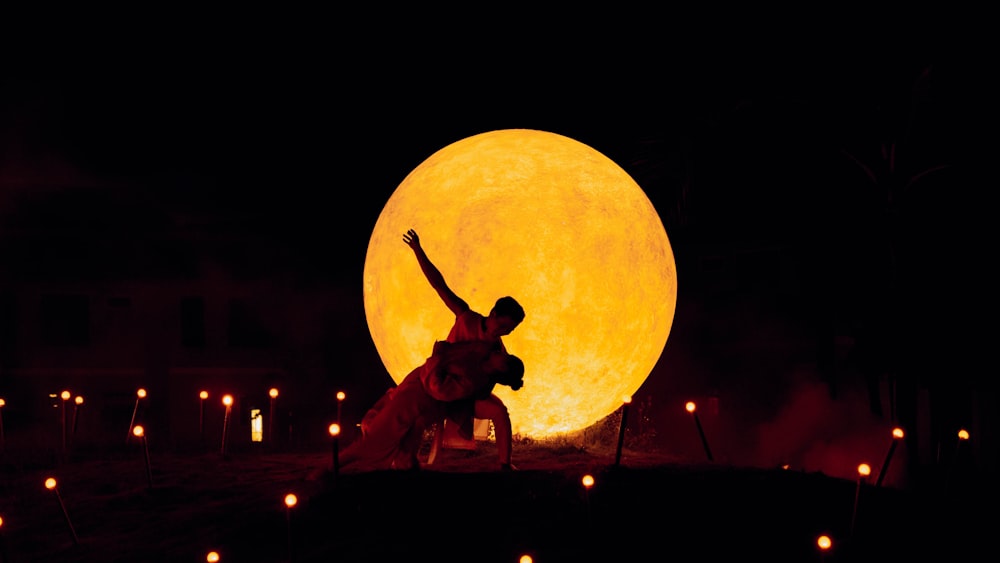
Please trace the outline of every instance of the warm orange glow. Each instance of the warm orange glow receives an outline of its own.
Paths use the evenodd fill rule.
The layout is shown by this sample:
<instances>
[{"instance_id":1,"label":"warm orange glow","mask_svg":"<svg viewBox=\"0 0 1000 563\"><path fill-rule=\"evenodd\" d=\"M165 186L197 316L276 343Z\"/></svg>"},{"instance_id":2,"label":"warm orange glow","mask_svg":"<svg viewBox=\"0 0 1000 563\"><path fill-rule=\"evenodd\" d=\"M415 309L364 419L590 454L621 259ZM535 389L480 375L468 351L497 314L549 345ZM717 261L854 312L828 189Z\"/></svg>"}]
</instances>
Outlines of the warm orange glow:
<instances>
[{"instance_id":1,"label":"warm orange glow","mask_svg":"<svg viewBox=\"0 0 1000 563\"><path fill-rule=\"evenodd\" d=\"M343 391L339 391L336 395L337 401L341 401L345 400L346 396L346 395Z\"/></svg>"},{"instance_id":2,"label":"warm orange glow","mask_svg":"<svg viewBox=\"0 0 1000 563\"><path fill-rule=\"evenodd\" d=\"M60 396L63 401L67 400L71 397L71 393L67 390L65 390L61 392Z\"/></svg>"},{"instance_id":3,"label":"warm orange glow","mask_svg":"<svg viewBox=\"0 0 1000 563\"><path fill-rule=\"evenodd\" d=\"M203 390L204 391L200 391L199 395L200 399L205 400L207 399L209 395L208 392Z\"/></svg>"},{"instance_id":4,"label":"warm orange glow","mask_svg":"<svg viewBox=\"0 0 1000 563\"><path fill-rule=\"evenodd\" d=\"M625 405L630 404L632 401L632 397L630 396L624 396L622 400Z\"/></svg>"},{"instance_id":5,"label":"warm orange glow","mask_svg":"<svg viewBox=\"0 0 1000 563\"><path fill-rule=\"evenodd\" d=\"M830 549L832 546L832 541L830 537L826 535L820 535L817 539L817 545L820 549L825 551Z\"/></svg>"},{"instance_id":6,"label":"warm orange glow","mask_svg":"<svg viewBox=\"0 0 1000 563\"><path fill-rule=\"evenodd\" d=\"M684 408L688 411L686 412L694 413L696 409L696 406L694 402L687 402Z\"/></svg>"},{"instance_id":7,"label":"warm orange glow","mask_svg":"<svg viewBox=\"0 0 1000 563\"><path fill-rule=\"evenodd\" d=\"M0 398L0 407L2 407L6 404L4 399Z\"/></svg>"},{"instance_id":8,"label":"warm orange glow","mask_svg":"<svg viewBox=\"0 0 1000 563\"><path fill-rule=\"evenodd\" d=\"M524 554L519 559L519 563L533 563L533 559L530 555Z\"/></svg>"},{"instance_id":9,"label":"warm orange glow","mask_svg":"<svg viewBox=\"0 0 1000 563\"><path fill-rule=\"evenodd\" d=\"M674 319L677 289L674 255L661 220L645 193L620 166L593 148L565 136L537 130L511 129L482 133L454 142L429 156L403 179L384 207L372 232L365 260L363 287L366 318L375 346L390 376L397 382L427 358L434 342L447 337L455 318L428 283L402 237L410 227L419 232L421 243L452 289L476 311L487 315L498 297L513 295L526 309L525 322L503 339L509 351L525 360L525 386L516 392L499 385L494 392L508 405L514 434L538 439L583 429L605 418L621 406L620 397L635 394L661 356Z\"/></svg>"},{"instance_id":10,"label":"warm orange glow","mask_svg":"<svg viewBox=\"0 0 1000 563\"><path fill-rule=\"evenodd\" d=\"M272 398L276 398L279 394L279 392L277 388L271 388L269 391L269 396Z\"/></svg>"},{"instance_id":11,"label":"warm orange glow","mask_svg":"<svg viewBox=\"0 0 1000 563\"><path fill-rule=\"evenodd\" d=\"M335 437L339 435L341 431L340 425L336 423L331 423L328 428L328 431L330 435Z\"/></svg>"},{"instance_id":12,"label":"warm orange glow","mask_svg":"<svg viewBox=\"0 0 1000 563\"><path fill-rule=\"evenodd\" d=\"M148 395L147 394L146 390L143 388L139 388L137 391L137 396L140 398L144 398Z\"/></svg>"},{"instance_id":13,"label":"warm orange glow","mask_svg":"<svg viewBox=\"0 0 1000 563\"><path fill-rule=\"evenodd\" d=\"M57 483L56 484L56 479L50 477L45 480L45 487L50 490L55 488Z\"/></svg>"},{"instance_id":14,"label":"warm orange glow","mask_svg":"<svg viewBox=\"0 0 1000 563\"><path fill-rule=\"evenodd\" d=\"M133 429L133 434L137 437L143 437L144 435L144 430L143 426L139 425L136 425Z\"/></svg>"},{"instance_id":15,"label":"warm orange glow","mask_svg":"<svg viewBox=\"0 0 1000 563\"><path fill-rule=\"evenodd\" d=\"M896 439L902 439L904 436L904 432L901 428L897 427L892 430L892 436Z\"/></svg>"},{"instance_id":16,"label":"warm orange glow","mask_svg":"<svg viewBox=\"0 0 1000 563\"><path fill-rule=\"evenodd\" d=\"M782 464L781 467L784 470L788 470L790 466L788 465L790 464Z\"/></svg>"},{"instance_id":17,"label":"warm orange glow","mask_svg":"<svg viewBox=\"0 0 1000 563\"><path fill-rule=\"evenodd\" d=\"M206 561L209 563L216 563L220 561L220 555L217 553L219 552L211 551L207 554Z\"/></svg>"},{"instance_id":18,"label":"warm orange glow","mask_svg":"<svg viewBox=\"0 0 1000 563\"><path fill-rule=\"evenodd\" d=\"M958 436L959 440L968 440L969 438L969 433L965 429L961 429L960 431L959 429Z\"/></svg>"},{"instance_id":19,"label":"warm orange glow","mask_svg":"<svg viewBox=\"0 0 1000 563\"><path fill-rule=\"evenodd\" d=\"M294 507L297 503L297 496L294 494L287 494L284 499L285 504L289 508Z\"/></svg>"},{"instance_id":20,"label":"warm orange glow","mask_svg":"<svg viewBox=\"0 0 1000 563\"><path fill-rule=\"evenodd\" d=\"M76 396L74 399L74 401L76 405L80 405L83 404L84 400L85 399L81 396Z\"/></svg>"},{"instance_id":21,"label":"warm orange glow","mask_svg":"<svg viewBox=\"0 0 1000 563\"><path fill-rule=\"evenodd\" d=\"M859 476L865 477L870 475L871 471L871 467L866 463L860 463L857 469Z\"/></svg>"},{"instance_id":22,"label":"warm orange glow","mask_svg":"<svg viewBox=\"0 0 1000 563\"><path fill-rule=\"evenodd\" d=\"M593 476L589 474L584 475L581 481L584 487L588 489L592 487L595 481Z\"/></svg>"},{"instance_id":23,"label":"warm orange glow","mask_svg":"<svg viewBox=\"0 0 1000 563\"><path fill-rule=\"evenodd\" d=\"M4 518L0 517L0 527L4 526L3 525L3 519Z\"/></svg>"},{"instance_id":24,"label":"warm orange glow","mask_svg":"<svg viewBox=\"0 0 1000 563\"><path fill-rule=\"evenodd\" d=\"M222 398L222 402L226 407L230 407L233 403L233 398L231 395L227 394Z\"/></svg>"}]
</instances>

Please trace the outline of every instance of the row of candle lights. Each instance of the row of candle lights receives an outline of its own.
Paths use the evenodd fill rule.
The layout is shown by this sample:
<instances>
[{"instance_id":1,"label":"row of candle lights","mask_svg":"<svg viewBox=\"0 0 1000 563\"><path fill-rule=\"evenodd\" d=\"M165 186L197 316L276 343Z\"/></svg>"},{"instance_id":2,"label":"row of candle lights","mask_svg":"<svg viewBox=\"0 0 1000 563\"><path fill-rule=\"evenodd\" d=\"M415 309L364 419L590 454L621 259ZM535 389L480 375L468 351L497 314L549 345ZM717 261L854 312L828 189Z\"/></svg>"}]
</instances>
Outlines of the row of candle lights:
<instances>
[{"instance_id":1,"label":"row of candle lights","mask_svg":"<svg viewBox=\"0 0 1000 563\"><path fill-rule=\"evenodd\" d=\"M148 445L144 426L135 424L140 401L148 396L146 390L141 388L137 392L137 398L130 426L129 434L140 439L144 447L145 463L148 487L152 488L153 484ZM329 424L328 431L332 439L332 458L331 462L334 478L339 474L339 439L341 431L342 403L347 396L342 391L337 393L337 422ZM871 467L866 462L858 465L858 477L850 528L850 534L854 533L862 483L871 475ZM892 440L880 469L875 485L881 485L898 443L905 435L901 427L892 429ZM79 540L56 484L55 478L50 477L45 480L45 487L55 493L75 545L79 545ZM620 464L628 411L631 397L624 397L615 460L616 467ZM685 404L685 410L692 415L707 457L710 462L713 458L704 431L697 414L696 405L692 400ZM290 511L297 503L296 495L289 493L285 498L289 556L292 548ZM226 411L224 420L221 453L225 454L225 441L233 399L232 395L227 394L221 399ZM588 474L581 478L589 517L589 492L596 482L592 475ZM834 542L828 534L822 534L816 538L816 546L823 552L831 550ZM200 430L203 430L204 416L204 404L208 397L208 391L199 391L201 403ZM6 401L0 397L0 449L3 444L2 408L6 405ZM964 428L958 431L958 446L969 439L969 433ZM275 387L268 392L271 402L271 412L274 413L274 403L279 393ZM210 551L206 558L210 563L221 561L218 551ZM531 563L532 557L526 554L520 557L519 563ZM65 404L71 395L68 390L59 394ZM84 402L82 396L77 396L74 403L78 407ZM273 437L273 415L268 437ZM0 515L0 528L4 524ZM64 429L66 428L64 411ZM76 414L74 411L74 429Z\"/></svg>"}]
</instances>

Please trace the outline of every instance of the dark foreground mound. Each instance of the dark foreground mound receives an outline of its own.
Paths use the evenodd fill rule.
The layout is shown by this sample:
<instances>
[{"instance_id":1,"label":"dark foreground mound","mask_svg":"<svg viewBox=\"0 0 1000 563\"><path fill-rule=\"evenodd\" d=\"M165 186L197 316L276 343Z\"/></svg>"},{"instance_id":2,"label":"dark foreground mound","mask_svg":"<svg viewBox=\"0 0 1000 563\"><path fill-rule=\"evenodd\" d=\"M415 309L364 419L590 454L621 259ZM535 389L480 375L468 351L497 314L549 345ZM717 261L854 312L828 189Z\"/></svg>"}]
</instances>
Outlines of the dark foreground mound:
<instances>
[{"instance_id":1,"label":"dark foreground mound","mask_svg":"<svg viewBox=\"0 0 1000 563\"><path fill-rule=\"evenodd\" d=\"M242 453L225 457L209 454L151 456L148 474L143 456L125 455L115 459L69 461L43 468L6 459L0 484L0 544L3 562L206 561L208 551L218 551L221 562L344 562L421 561L477 563L515 563L526 554L536 563L596 561L893 561L939 554L950 560L968 560L984 546L992 523L985 490L947 495L934 491L907 491L787 470L686 464L627 455L622 463L582 452L552 451L518 458L521 470L509 473L492 471L494 457L454 458L416 472L341 473L318 480L307 478L314 469L331 465L330 453ZM832 550L821 553L815 542L822 533L833 538ZM43 487L47 475L59 479L57 492ZM299 503L289 509L283 501L288 493L296 494ZM585 489L582 476L593 475L595 485Z\"/></svg>"}]
</instances>

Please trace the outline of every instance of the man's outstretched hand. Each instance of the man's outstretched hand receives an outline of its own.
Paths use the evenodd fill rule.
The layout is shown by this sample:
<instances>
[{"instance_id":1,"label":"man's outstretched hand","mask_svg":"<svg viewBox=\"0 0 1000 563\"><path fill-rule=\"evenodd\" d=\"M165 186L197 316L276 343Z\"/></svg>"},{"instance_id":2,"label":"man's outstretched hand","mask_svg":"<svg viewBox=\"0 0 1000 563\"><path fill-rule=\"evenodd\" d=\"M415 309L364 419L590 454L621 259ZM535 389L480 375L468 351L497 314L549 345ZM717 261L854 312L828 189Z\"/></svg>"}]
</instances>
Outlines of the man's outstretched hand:
<instances>
[{"instance_id":1,"label":"man's outstretched hand","mask_svg":"<svg viewBox=\"0 0 1000 563\"><path fill-rule=\"evenodd\" d=\"M416 249L420 247L419 237L415 230L410 229L403 235L403 239L406 244L412 248Z\"/></svg>"}]
</instances>

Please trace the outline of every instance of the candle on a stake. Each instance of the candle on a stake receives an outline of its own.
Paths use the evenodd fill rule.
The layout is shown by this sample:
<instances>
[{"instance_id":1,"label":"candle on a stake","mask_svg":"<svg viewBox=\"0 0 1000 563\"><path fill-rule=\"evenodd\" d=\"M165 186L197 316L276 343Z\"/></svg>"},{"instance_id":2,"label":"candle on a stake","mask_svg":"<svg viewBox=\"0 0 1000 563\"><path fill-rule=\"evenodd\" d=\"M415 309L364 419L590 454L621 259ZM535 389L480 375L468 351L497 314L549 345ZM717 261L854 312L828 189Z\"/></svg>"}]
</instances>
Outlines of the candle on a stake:
<instances>
[{"instance_id":1,"label":"candle on a stake","mask_svg":"<svg viewBox=\"0 0 1000 563\"><path fill-rule=\"evenodd\" d=\"M133 434L132 430L135 424L136 419L140 403L141 400L147 396L147 391L143 388L139 388L137 391L137 396L128 431L126 438L126 444Z\"/></svg>"},{"instance_id":2,"label":"candle on a stake","mask_svg":"<svg viewBox=\"0 0 1000 563\"><path fill-rule=\"evenodd\" d=\"M233 402L233 397L227 393L222 399L225 409L223 429L220 454L225 455L226 445L226 439L228 430L228 426L231 413L231 409Z\"/></svg>"},{"instance_id":3,"label":"candle on a stake","mask_svg":"<svg viewBox=\"0 0 1000 563\"><path fill-rule=\"evenodd\" d=\"M584 501L586 506L588 525L591 521L591 512L589 496L589 491L595 485L595 480L593 476L589 474L585 474L581 479L581 483L584 489Z\"/></svg>"},{"instance_id":4,"label":"candle on a stake","mask_svg":"<svg viewBox=\"0 0 1000 563\"><path fill-rule=\"evenodd\" d=\"M270 399L268 433L268 441L273 444L275 441L274 427L276 418L277 418L275 405L279 392L277 388L271 388L268 392Z\"/></svg>"},{"instance_id":5,"label":"candle on a stake","mask_svg":"<svg viewBox=\"0 0 1000 563\"><path fill-rule=\"evenodd\" d=\"M74 398L73 422L72 427L72 434L74 438L77 431L79 414L79 410L81 406L84 402L84 398L79 395Z\"/></svg>"},{"instance_id":6,"label":"candle on a stake","mask_svg":"<svg viewBox=\"0 0 1000 563\"><path fill-rule=\"evenodd\" d=\"M2 417L3 407L7 404L3 398L0 398L0 451L2 451L4 447L4 442L5 442L3 421Z\"/></svg>"},{"instance_id":7,"label":"candle on a stake","mask_svg":"<svg viewBox=\"0 0 1000 563\"><path fill-rule=\"evenodd\" d=\"M959 456L961 452L963 442L969 441L970 436L969 432L963 428L958 431L954 458L948 469L944 485L946 493L949 490L956 468L959 462Z\"/></svg>"},{"instance_id":8,"label":"candle on a stake","mask_svg":"<svg viewBox=\"0 0 1000 563\"><path fill-rule=\"evenodd\" d=\"M286 508L286 525L287 547L289 562L294 561L294 553L292 536L291 517L291 511L293 507L297 505L298 500L295 494L290 493L285 496L284 501Z\"/></svg>"},{"instance_id":9,"label":"candle on a stake","mask_svg":"<svg viewBox=\"0 0 1000 563\"><path fill-rule=\"evenodd\" d=\"M696 410L696 404L692 401L688 401L685 406L686 410L692 414L698 432L705 452L707 457L708 461L713 461L713 457L706 438Z\"/></svg>"},{"instance_id":10,"label":"candle on a stake","mask_svg":"<svg viewBox=\"0 0 1000 563\"><path fill-rule=\"evenodd\" d=\"M621 409L621 415L615 460L615 467L619 467L620 463L627 422L628 406L631 401L631 397L626 395L623 399L623 403Z\"/></svg>"},{"instance_id":11,"label":"candle on a stake","mask_svg":"<svg viewBox=\"0 0 1000 563\"><path fill-rule=\"evenodd\" d=\"M862 482L871 474L871 467L866 463L860 463L857 468L858 476L851 523L850 530L851 537L853 537L857 515L859 499Z\"/></svg>"},{"instance_id":12,"label":"candle on a stake","mask_svg":"<svg viewBox=\"0 0 1000 563\"><path fill-rule=\"evenodd\" d=\"M202 442L204 442L204 431L205 409L205 403L209 396L208 392L202 389L199 393L199 437Z\"/></svg>"},{"instance_id":13,"label":"candle on a stake","mask_svg":"<svg viewBox=\"0 0 1000 563\"><path fill-rule=\"evenodd\" d=\"M833 544L830 535L823 534L817 537L816 544L820 552L820 557L821 561L825 559L825 554L831 549Z\"/></svg>"},{"instance_id":14,"label":"candle on a stake","mask_svg":"<svg viewBox=\"0 0 1000 563\"><path fill-rule=\"evenodd\" d=\"M968 441L970 437L970 435L968 431L964 429L960 429L957 435L958 439L956 443L956 460L959 452L961 451L962 443Z\"/></svg>"},{"instance_id":15,"label":"candle on a stake","mask_svg":"<svg viewBox=\"0 0 1000 563\"><path fill-rule=\"evenodd\" d=\"M71 393L67 390L65 390L60 393L60 397L62 400L61 414L62 440L62 447L65 452L67 445L67 427L68 423L67 412L67 402L71 397Z\"/></svg>"},{"instance_id":16,"label":"candle on a stake","mask_svg":"<svg viewBox=\"0 0 1000 563\"><path fill-rule=\"evenodd\" d=\"M150 459L147 439L142 425L136 425L133 429L133 434L141 440L144 450L145 464L148 486L149 490L153 488L153 486Z\"/></svg>"},{"instance_id":17,"label":"candle on a stake","mask_svg":"<svg viewBox=\"0 0 1000 563\"><path fill-rule=\"evenodd\" d=\"M892 429L892 439L888 450L875 483L877 487L881 485L885 476L892 457L898 442L904 438L904 431L898 427Z\"/></svg>"},{"instance_id":18,"label":"candle on a stake","mask_svg":"<svg viewBox=\"0 0 1000 563\"><path fill-rule=\"evenodd\" d=\"M4 521L1 515L0 518L0 562L4 562L8 561L6 545L4 541L3 527Z\"/></svg>"},{"instance_id":19,"label":"candle on a stake","mask_svg":"<svg viewBox=\"0 0 1000 563\"><path fill-rule=\"evenodd\" d=\"M65 521L71 533L73 541L76 546L79 546L79 540L68 513L62 498L57 487L57 482L55 478L49 477L44 482L46 488L54 492L61 508Z\"/></svg>"},{"instance_id":20,"label":"candle on a stake","mask_svg":"<svg viewBox=\"0 0 1000 563\"><path fill-rule=\"evenodd\" d=\"M337 403L337 412L336 421L338 425L342 424L342 404L346 397L346 394L342 391L338 391L336 395Z\"/></svg>"}]
</instances>

